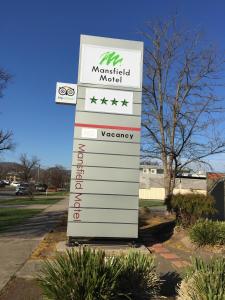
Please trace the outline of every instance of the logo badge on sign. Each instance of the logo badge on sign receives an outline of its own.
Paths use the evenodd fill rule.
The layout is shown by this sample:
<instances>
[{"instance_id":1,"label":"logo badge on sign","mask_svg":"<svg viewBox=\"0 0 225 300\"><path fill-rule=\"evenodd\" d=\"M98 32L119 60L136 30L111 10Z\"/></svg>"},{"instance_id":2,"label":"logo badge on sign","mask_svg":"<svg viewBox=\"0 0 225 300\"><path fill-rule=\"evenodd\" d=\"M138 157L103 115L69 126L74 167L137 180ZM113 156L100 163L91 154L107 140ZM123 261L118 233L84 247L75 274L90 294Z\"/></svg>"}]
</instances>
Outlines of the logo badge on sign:
<instances>
[{"instance_id":1,"label":"logo badge on sign","mask_svg":"<svg viewBox=\"0 0 225 300\"><path fill-rule=\"evenodd\" d=\"M76 103L77 86L76 84L66 83L57 82L56 89L56 93L55 102L59 104L70 104L75 105Z\"/></svg>"},{"instance_id":2,"label":"logo badge on sign","mask_svg":"<svg viewBox=\"0 0 225 300\"><path fill-rule=\"evenodd\" d=\"M64 87L59 87L58 91L60 95L64 95L73 96L75 94L75 90L73 88L66 86L62 86Z\"/></svg>"},{"instance_id":3,"label":"logo badge on sign","mask_svg":"<svg viewBox=\"0 0 225 300\"><path fill-rule=\"evenodd\" d=\"M123 58L119 56L121 55L117 53L114 51L110 51L112 52L107 52L101 55L101 59L99 63L100 65L107 64L105 65L110 65L110 64L114 66L115 66L122 63L123 59Z\"/></svg>"}]
</instances>

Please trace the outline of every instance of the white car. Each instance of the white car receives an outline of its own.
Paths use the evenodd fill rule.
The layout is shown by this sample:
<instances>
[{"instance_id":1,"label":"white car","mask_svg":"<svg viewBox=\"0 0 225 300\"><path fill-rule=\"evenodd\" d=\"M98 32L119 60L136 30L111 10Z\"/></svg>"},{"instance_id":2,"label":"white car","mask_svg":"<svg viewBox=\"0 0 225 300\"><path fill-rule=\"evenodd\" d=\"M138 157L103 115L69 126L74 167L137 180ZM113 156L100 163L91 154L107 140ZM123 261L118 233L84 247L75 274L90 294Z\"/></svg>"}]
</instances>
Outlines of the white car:
<instances>
[{"instance_id":1,"label":"white car","mask_svg":"<svg viewBox=\"0 0 225 300\"><path fill-rule=\"evenodd\" d=\"M10 185L10 181L8 180L2 180L3 183L7 185Z\"/></svg>"},{"instance_id":2,"label":"white car","mask_svg":"<svg viewBox=\"0 0 225 300\"><path fill-rule=\"evenodd\" d=\"M14 182L11 182L10 186L16 187L20 185L20 183L16 181L12 181Z\"/></svg>"}]
</instances>

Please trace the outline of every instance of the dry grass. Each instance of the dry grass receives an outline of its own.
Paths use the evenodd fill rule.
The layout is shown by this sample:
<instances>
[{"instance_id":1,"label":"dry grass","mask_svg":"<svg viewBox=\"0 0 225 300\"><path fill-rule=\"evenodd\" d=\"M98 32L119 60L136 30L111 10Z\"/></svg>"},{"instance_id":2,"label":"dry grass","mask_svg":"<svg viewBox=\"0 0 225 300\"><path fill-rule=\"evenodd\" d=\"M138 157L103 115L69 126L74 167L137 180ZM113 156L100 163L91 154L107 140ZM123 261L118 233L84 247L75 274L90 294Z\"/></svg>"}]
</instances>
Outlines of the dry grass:
<instances>
[{"instance_id":1,"label":"dry grass","mask_svg":"<svg viewBox=\"0 0 225 300\"><path fill-rule=\"evenodd\" d=\"M175 219L175 216L172 214L167 214L169 215L163 214L159 214L151 212L151 209L144 207L143 207L139 209L139 223L140 229L150 228L155 226L158 225L172 221L176 220Z\"/></svg>"},{"instance_id":2,"label":"dry grass","mask_svg":"<svg viewBox=\"0 0 225 300\"><path fill-rule=\"evenodd\" d=\"M54 258L56 253L56 245L61 241L65 241L67 237L66 234L67 219L67 215L65 215L62 220L56 227L55 229L46 235L39 245L32 254L30 258L31 259L39 259Z\"/></svg>"}]
</instances>

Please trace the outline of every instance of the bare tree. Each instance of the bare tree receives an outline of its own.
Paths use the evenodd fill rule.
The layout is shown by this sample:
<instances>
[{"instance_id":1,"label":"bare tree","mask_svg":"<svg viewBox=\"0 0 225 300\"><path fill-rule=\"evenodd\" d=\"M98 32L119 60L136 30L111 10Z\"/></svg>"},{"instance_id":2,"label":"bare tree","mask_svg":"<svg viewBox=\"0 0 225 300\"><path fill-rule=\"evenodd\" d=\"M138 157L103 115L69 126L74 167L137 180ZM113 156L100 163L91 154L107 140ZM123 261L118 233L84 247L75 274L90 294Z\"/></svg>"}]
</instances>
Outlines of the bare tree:
<instances>
[{"instance_id":1,"label":"bare tree","mask_svg":"<svg viewBox=\"0 0 225 300\"><path fill-rule=\"evenodd\" d=\"M217 52L214 47L204 43L199 33L189 33L186 31L178 29L174 20L163 23L159 22L147 26L143 34L145 41L143 104L143 116L142 120L143 134L143 138L142 153L144 158L156 159L162 162L164 173L164 183L167 202L169 208L170 200L175 184L176 174L186 167L197 162L204 164L208 163L206 158L211 155L225 152L225 141L224 134L221 133L220 113L224 112L222 100L217 96L222 85L222 67L224 63L224 59L220 60Z\"/></svg>"},{"instance_id":2,"label":"bare tree","mask_svg":"<svg viewBox=\"0 0 225 300\"><path fill-rule=\"evenodd\" d=\"M148 158L141 158L140 163L142 165L157 166L159 166L159 162L156 160L152 160Z\"/></svg>"},{"instance_id":3,"label":"bare tree","mask_svg":"<svg viewBox=\"0 0 225 300\"><path fill-rule=\"evenodd\" d=\"M12 131L8 131L4 132L3 130L0 130L0 152L6 150L12 150L14 148L14 144L12 140L13 135Z\"/></svg>"},{"instance_id":4,"label":"bare tree","mask_svg":"<svg viewBox=\"0 0 225 300\"><path fill-rule=\"evenodd\" d=\"M0 130L0 152L7 150L9 150L14 148L14 145L12 139L13 135L12 131L8 131L4 132L3 130ZM11 78L11 75L8 73L2 68L0 68L0 98L3 97L3 91L6 87L8 82Z\"/></svg>"},{"instance_id":5,"label":"bare tree","mask_svg":"<svg viewBox=\"0 0 225 300\"><path fill-rule=\"evenodd\" d=\"M27 154L21 154L20 159L20 176L23 181L28 182L29 182L32 177L32 173L34 169L38 166L39 162L39 159L37 157L33 156L32 158L28 158Z\"/></svg>"},{"instance_id":6,"label":"bare tree","mask_svg":"<svg viewBox=\"0 0 225 300\"><path fill-rule=\"evenodd\" d=\"M43 177L42 182L46 184L51 187L60 188L64 188L68 186L70 181L70 172L63 167L64 166L57 165L54 167L48 168L42 175Z\"/></svg>"},{"instance_id":7,"label":"bare tree","mask_svg":"<svg viewBox=\"0 0 225 300\"><path fill-rule=\"evenodd\" d=\"M2 68L0 66L0 97L3 97L3 90L6 88L7 84L11 78L11 75Z\"/></svg>"}]
</instances>

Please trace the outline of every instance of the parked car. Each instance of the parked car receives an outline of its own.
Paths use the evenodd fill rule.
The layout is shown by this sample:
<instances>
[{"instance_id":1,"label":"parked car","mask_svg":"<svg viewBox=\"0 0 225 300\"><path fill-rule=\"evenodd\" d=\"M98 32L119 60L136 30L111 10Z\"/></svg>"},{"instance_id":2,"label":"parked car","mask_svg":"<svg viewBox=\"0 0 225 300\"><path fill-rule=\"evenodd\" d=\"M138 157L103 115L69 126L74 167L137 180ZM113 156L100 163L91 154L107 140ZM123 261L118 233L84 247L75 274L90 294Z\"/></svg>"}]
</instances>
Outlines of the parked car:
<instances>
[{"instance_id":1,"label":"parked car","mask_svg":"<svg viewBox=\"0 0 225 300\"><path fill-rule=\"evenodd\" d=\"M48 187L46 184L36 184L35 186L35 190L39 192L46 192L46 191Z\"/></svg>"},{"instance_id":2,"label":"parked car","mask_svg":"<svg viewBox=\"0 0 225 300\"><path fill-rule=\"evenodd\" d=\"M20 185L20 183L16 181L12 181L10 185L11 186L16 187Z\"/></svg>"},{"instance_id":3,"label":"parked car","mask_svg":"<svg viewBox=\"0 0 225 300\"><path fill-rule=\"evenodd\" d=\"M34 191L34 185L27 183L21 183L20 185L16 187L16 191L15 194L18 195L32 195Z\"/></svg>"},{"instance_id":4,"label":"parked car","mask_svg":"<svg viewBox=\"0 0 225 300\"><path fill-rule=\"evenodd\" d=\"M5 187L6 184L5 183L3 180L0 180L0 187Z\"/></svg>"},{"instance_id":5,"label":"parked car","mask_svg":"<svg viewBox=\"0 0 225 300\"><path fill-rule=\"evenodd\" d=\"M5 185L10 185L10 181L8 180L1 180L3 181Z\"/></svg>"}]
</instances>

